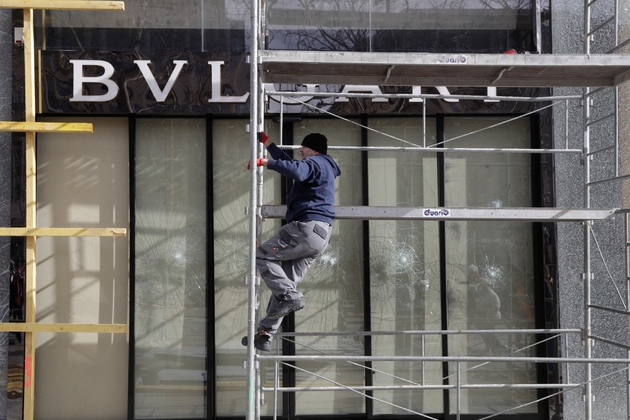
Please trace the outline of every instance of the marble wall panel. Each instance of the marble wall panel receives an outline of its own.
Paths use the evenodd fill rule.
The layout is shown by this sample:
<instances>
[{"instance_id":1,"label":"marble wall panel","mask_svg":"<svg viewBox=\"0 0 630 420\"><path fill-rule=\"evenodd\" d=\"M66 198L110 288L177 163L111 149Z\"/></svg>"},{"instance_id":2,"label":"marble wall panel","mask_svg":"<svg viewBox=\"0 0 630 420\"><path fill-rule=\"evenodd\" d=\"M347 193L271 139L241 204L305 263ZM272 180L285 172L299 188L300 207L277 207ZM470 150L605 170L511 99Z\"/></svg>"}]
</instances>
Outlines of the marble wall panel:
<instances>
[{"instance_id":1,"label":"marble wall panel","mask_svg":"<svg viewBox=\"0 0 630 420\"><path fill-rule=\"evenodd\" d=\"M7 121L11 119L12 89L11 85L12 51L13 32L11 22L11 10L0 10L0 70L0 110L0 121ZM11 178L11 134L6 132L0 132L0 226L10 226ZM9 317L9 292L10 276L9 272L10 252L10 237L0 238L0 322L7 322ZM0 333L0 419L6 418L7 413L8 344L8 333Z\"/></svg>"}]
</instances>

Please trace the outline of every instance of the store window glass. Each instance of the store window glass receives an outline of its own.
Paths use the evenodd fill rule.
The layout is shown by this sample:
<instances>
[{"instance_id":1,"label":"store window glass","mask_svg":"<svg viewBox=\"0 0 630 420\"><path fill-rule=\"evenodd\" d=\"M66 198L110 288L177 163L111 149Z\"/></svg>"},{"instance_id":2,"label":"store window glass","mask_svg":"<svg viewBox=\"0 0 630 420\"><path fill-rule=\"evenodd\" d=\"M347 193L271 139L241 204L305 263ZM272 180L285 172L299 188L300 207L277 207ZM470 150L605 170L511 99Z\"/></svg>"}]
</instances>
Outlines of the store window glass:
<instances>
[{"instance_id":1,"label":"store window glass","mask_svg":"<svg viewBox=\"0 0 630 420\"><path fill-rule=\"evenodd\" d=\"M244 130L248 120L213 120L212 137L212 182L214 269L214 310L216 386L216 416L244 416L247 408L246 372L243 368L243 361L247 360L246 349L241 343L241 339L247 335L248 321L248 288L244 281L249 275L249 249L250 227L249 217L244 210L250 206L250 172L245 168L250 156L250 135ZM280 175L272 171L265 171L262 188L262 202L266 204L281 204L279 187ZM261 387L273 387L274 363L261 362ZM262 223L261 237L269 237L280 227L280 220L268 219ZM264 308L270 296L264 282L260 288L260 308ZM278 125L271 123L264 129L272 139L278 139ZM261 415L273 415L273 402L261 406ZM282 414L282 395L279 393L278 414ZM275 354L280 340L274 340L272 350ZM272 401L272 396L267 394L266 401Z\"/></svg>"},{"instance_id":2,"label":"store window glass","mask_svg":"<svg viewBox=\"0 0 630 420\"><path fill-rule=\"evenodd\" d=\"M295 331L302 333L322 333L315 336L296 337L295 354L302 356L310 355L317 356L364 356L364 336L349 333L364 331L363 284L364 273L363 264L363 220L336 219L334 223L330 244L324 254L317 259L300 285L307 306L295 315ZM299 361L296 368L295 379L296 386L360 386L364 385L365 371L363 364L344 362ZM295 394L297 415L339 415L365 412L365 398L362 393L348 390L329 392L300 392ZM335 206L357 206L362 204L363 197L362 162L361 152L357 150L329 150L328 152L335 160L343 173L336 179ZM356 147L361 145L361 129L355 121L309 119L294 125L294 137L297 144L309 133L318 132L327 136L329 147L336 146ZM326 333L341 333L327 336Z\"/></svg>"},{"instance_id":3,"label":"store window glass","mask_svg":"<svg viewBox=\"0 0 630 420\"><path fill-rule=\"evenodd\" d=\"M531 27L532 23L524 21L523 17L531 14L533 5L531 0L488 0L456 1L444 0L433 2L398 0L271 0L262 3L266 8L261 11L268 19L271 26L286 27L300 25L319 28L386 29L431 29L435 30L450 29L514 29L520 26ZM251 1L227 0L194 0L183 2L176 0L127 0L124 11L53 11L49 14L53 27L59 25L90 27L124 27L173 29L182 28L244 28L250 15Z\"/></svg>"},{"instance_id":4,"label":"store window glass","mask_svg":"<svg viewBox=\"0 0 630 420\"><path fill-rule=\"evenodd\" d=\"M299 1L295 0L279 0L268 3L267 17L269 28L269 49L337 50L348 51L418 51L427 52L452 50L458 52L504 52L491 50L511 44L510 48L530 48L533 40L534 22L533 2L529 0L443 1L372 0L368 1L338 0L334 1L324 0ZM495 35L489 37L491 30Z\"/></svg>"},{"instance_id":5,"label":"store window glass","mask_svg":"<svg viewBox=\"0 0 630 420\"><path fill-rule=\"evenodd\" d=\"M370 236L370 293L372 330L376 332L398 332L416 330L441 330L439 243L437 222L410 220L373 220L369 222ZM437 161L435 152L391 151L370 151L368 160L369 206L411 207L436 206L438 202L437 187ZM370 146L391 146L430 145L436 142L435 119L426 119L426 132L422 118L408 118L394 119L376 118L370 120L370 130L368 137ZM375 392L374 414L389 414L434 413L443 411L441 390L388 391L380 390ZM379 362L372 377L375 386L442 384L441 363L397 362ZM375 335L372 339L373 356L441 356L442 352L440 335L423 336L419 335L394 334L390 335Z\"/></svg>"},{"instance_id":6,"label":"store window glass","mask_svg":"<svg viewBox=\"0 0 630 420\"><path fill-rule=\"evenodd\" d=\"M135 162L135 272L131 275L135 284L134 317L135 334L134 397L134 414L136 419L181 418L205 418L207 413L206 392L209 377L207 371L207 319L206 297L207 291L207 173L205 119L138 119L136 125Z\"/></svg>"},{"instance_id":7,"label":"store window glass","mask_svg":"<svg viewBox=\"0 0 630 420\"><path fill-rule=\"evenodd\" d=\"M535 51L535 32L540 29L532 0L417 1L399 0L275 0L264 2L261 12L268 36L265 41L269 49L368 51L468 52L500 53L508 49ZM125 2L125 11L46 11L36 18L44 30L45 40L40 47L51 50L144 51L179 51L242 52L247 50L251 15L251 2L235 0L195 0L182 2L177 0L133 0ZM547 0L542 0L541 8L548 7Z\"/></svg>"},{"instance_id":8,"label":"store window glass","mask_svg":"<svg viewBox=\"0 0 630 420\"><path fill-rule=\"evenodd\" d=\"M243 209L249 206L249 138L243 119L213 120L211 139L212 227L214 340L206 347L206 318L190 309L205 313L205 261L198 261L197 242L208 230L200 213L206 211L205 182L205 124L199 120L138 120L136 179L136 368L135 413L137 418L186 418L207 416L206 398L213 398L217 417L244 416L246 408L246 375L242 367L247 353L240 340L247 334L248 289L243 280L248 274L249 219ZM298 335L276 339L271 352L315 356L441 356L446 348L450 356L534 355L533 337L524 333L492 334L492 329L530 329L534 327L532 227L530 223L396 220L364 220L336 219L329 249L314 263L301 287L307 308L287 318L281 332ZM368 206L437 207L442 187L446 207L527 207L532 205L530 154L495 153L353 150L328 149L343 171L336 183L336 206ZM450 414L457 411L455 390L375 390L369 407L362 392L348 390L284 393L266 393L260 415L316 415L444 413L445 396L449 396ZM278 368L278 385L299 387L354 386L442 385L445 379L442 362L377 362L367 377L364 364L312 360ZM366 133L368 146L435 145L438 136L435 118L369 118L369 131L349 120L310 119L291 124L285 136L297 144L309 132L321 132L329 138L329 146L360 146ZM529 121L497 117L445 118L446 147L529 148ZM460 408L463 414L482 414L516 407L536 399L536 390L475 390L461 390ZM513 363L461 364L462 383L536 383L536 365ZM263 204L282 204L282 179L274 171L263 171ZM274 362L264 361L260 365L261 386L272 389L276 372ZM187 266L150 259L182 248ZM446 346L440 334L445 325L448 330L488 330L484 334L450 335ZM280 226L279 219L262 222L261 238L271 236ZM265 122L265 131L278 142L278 124ZM513 413L536 413L536 404L516 408ZM265 285L260 287L261 308L270 297ZM206 349L214 350L213 367L206 368ZM207 394L205 378L215 378L212 396ZM456 364L450 363L449 383L455 383ZM404 331L427 331L439 334L399 334ZM205 381L190 382L197 372ZM368 339L362 331L374 332Z\"/></svg>"},{"instance_id":9,"label":"store window glass","mask_svg":"<svg viewBox=\"0 0 630 420\"><path fill-rule=\"evenodd\" d=\"M534 336L526 334L494 334L493 329L534 329L534 307L533 288L534 280L532 224L528 222L495 221L462 221L446 222L446 275L448 287L448 330L486 330L485 334L449 335L448 350L452 356L535 356L533 345ZM516 153L477 153L445 153L445 203L447 207L531 207L531 155ZM525 118L508 122L508 118L445 118L445 147L494 148L530 148L529 120ZM536 390L481 389L462 391L460 404L463 413L479 414L496 412L513 408L536 400ZM536 370L533 364L496 362L498 363L461 363L462 382L473 384L496 383L536 383ZM510 411L510 414L536 412L536 404L532 404ZM457 395L452 391L450 400L452 412L456 409ZM454 379L457 366L451 363L450 370Z\"/></svg>"},{"instance_id":10,"label":"store window glass","mask_svg":"<svg viewBox=\"0 0 630 420\"><path fill-rule=\"evenodd\" d=\"M245 49L244 32L250 25L250 2L234 0L125 0L125 11L77 11L49 10L36 17L42 28L45 35L45 41L40 47L50 50L59 50L70 49L74 50L119 51L176 51L241 52Z\"/></svg>"},{"instance_id":11,"label":"store window glass","mask_svg":"<svg viewBox=\"0 0 630 420\"><path fill-rule=\"evenodd\" d=\"M519 13L532 9L532 2L525 0L503 0L443 1L431 2L400 0L375 0L367 1L345 0L310 0L306 1L290 0L278 0L268 2L270 24L294 25L299 22L306 26L331 28L396 29L495 29L516 28L519 24L518 19ZM489 16L500 17L505 19L488 19Z\"/></svg>"},{"instance_id":12,"label":"store window glass","mask_svg":"<svg viewBox=\"0 0 630 420\"><path fill-rule=\"evenodd\" d=\"M250 2L234 0L192 0L183 2L178 0L125 0L125 11L61 11L55 10L49 12L50 25L57 26L104 28L136 28L149 29L153 28L174 29L191 28L195 29L206 28L242 28L246 24L250 9Z\"/></svg>"}]
</instances>

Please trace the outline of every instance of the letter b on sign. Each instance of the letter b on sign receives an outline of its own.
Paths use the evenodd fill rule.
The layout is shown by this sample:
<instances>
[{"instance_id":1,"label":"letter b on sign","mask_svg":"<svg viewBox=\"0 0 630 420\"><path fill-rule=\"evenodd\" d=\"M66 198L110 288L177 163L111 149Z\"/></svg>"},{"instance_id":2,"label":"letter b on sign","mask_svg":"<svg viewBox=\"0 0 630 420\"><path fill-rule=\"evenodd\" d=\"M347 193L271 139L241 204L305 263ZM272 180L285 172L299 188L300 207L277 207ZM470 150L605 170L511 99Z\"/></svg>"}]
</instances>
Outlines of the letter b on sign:
<instances>
[{"instance_id":1,"label":"letter b on sign","mask_svg":"<svg viewBox=\"0 0 630 420\"><path fill-rule=\"evenodd\" d=\"M70 60L73 66L73 96L70 98L70 102L104 102L112 100L117 96L119 89L116 83L110 79L114 72L114 67L108 62L100 60ZM104 85L107 89L106 93L99 95L83 95L83 87L84 83L99 84ZM104 73L99 76L84 76L84 67L89 66L101 67Z\"/></svg>"}]
</instances>

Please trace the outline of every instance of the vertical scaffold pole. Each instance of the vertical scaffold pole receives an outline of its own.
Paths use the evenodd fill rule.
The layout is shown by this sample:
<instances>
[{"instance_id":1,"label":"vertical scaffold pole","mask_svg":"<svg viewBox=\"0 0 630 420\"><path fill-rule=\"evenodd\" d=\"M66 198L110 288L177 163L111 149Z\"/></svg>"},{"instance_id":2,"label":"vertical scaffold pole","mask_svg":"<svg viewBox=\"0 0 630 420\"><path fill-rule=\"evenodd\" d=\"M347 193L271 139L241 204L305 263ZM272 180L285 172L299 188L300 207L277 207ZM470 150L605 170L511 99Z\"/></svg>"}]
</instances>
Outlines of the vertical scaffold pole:
<instances>
[{"instance_id":1,"label":"vertical scaffold pole","mask_svg":"<svg viewBox=\"0 0 630 420\"><path fill-rule=\"evenodd\" d=\"M583 230L584 252L584 272L583 276L584 288L584 356L587 360L592 358L591 319L591 282L592 278L591 271L591 241L590 236L591 222L585 220ZM590 208L590 188L589 184L590 180L590 124L590 103L589 88L584 88L583 93L583 159L584 163L583 167L584 189L584 208ZM592 377L592 367L590 363L584 365L584 396L585 420L592 420L592 388L591 383ZM584 0L584 28L583 51L585 55L590 54L590 20L591 16L589 0Z\"/></svg>"},{"instance_id":2,"label":"vertical scaffold pole","mask_svg":"<svg viewBox=\"0 0 630 420\"><path fill-rule=\"evenodd\" d=\"M592 358L591 319L591 283L592 279L591 268L591 221L585 221L583 227L584 255L584 271L583 275L584 289L584 356L587 360ZM585 88L583 111L584 135L584 152L583 156L584 164L584 208L590 208L590 158L589 154L590 148L590 135L588 123L590 119L590 99L588 96L589 89ZM591 420L592 407L591 364L587 363L584 367L584 381L585 385L584 392L585 414L585 420Z\"/></svg>"},{"instance_id":3,"label":"vertical scaffold pole","mask_svg":"<svg viewBox=\"0 0 630 420\"><path fill-rule=\"evenodd\" d=\"M248 329L247 364L247 409L246 416L247 420L255 420L259 412L260 397L257 382L257 375L256 356L254 344L256 313L256 267L255 260L257 228L258 199L256 161L258 153L258 147L257 132L259 123L258 118L259 85L258 72L259 0L251 0L250 61L250 160L251 163L250 180L249 231L249 262L248 291Z\"/></svg>"}]
</instances>

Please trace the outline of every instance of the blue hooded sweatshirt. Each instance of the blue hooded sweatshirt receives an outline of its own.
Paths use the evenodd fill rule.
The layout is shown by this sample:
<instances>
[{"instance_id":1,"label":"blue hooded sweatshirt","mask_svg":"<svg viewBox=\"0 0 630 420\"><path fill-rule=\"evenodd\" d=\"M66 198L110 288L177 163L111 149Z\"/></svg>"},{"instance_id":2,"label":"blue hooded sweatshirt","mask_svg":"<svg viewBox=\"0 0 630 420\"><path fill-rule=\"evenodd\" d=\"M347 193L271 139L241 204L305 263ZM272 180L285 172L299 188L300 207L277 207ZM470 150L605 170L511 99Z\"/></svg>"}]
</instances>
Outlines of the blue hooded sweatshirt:
<instances>
[{"instance_id":1,"label":"blue hooded sweatshirt","mask_svg":"<svg viewBox=\"0 0 630 420\"><path fill-rule=\"evenodd\" d=\"M335 190L334 179L342 174L340 169L333 159L327 153L308 157L302 160L295 160L278 147L275 143L271 143L267 149L274 159L268 161L267 167L293 180L293 185L287 197L287 209L285 217L287 222L317 220L332 224L335 214L333 209Z\"/></svg>"}]
</instances>

